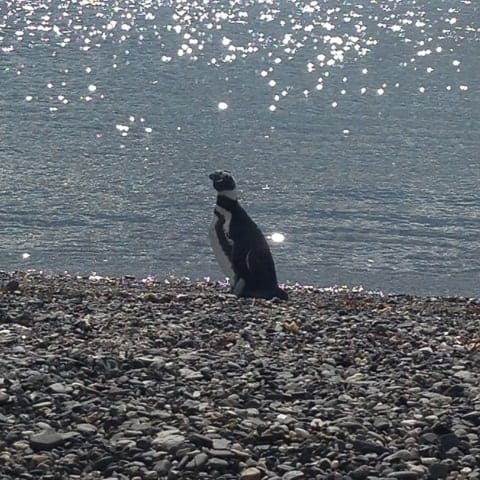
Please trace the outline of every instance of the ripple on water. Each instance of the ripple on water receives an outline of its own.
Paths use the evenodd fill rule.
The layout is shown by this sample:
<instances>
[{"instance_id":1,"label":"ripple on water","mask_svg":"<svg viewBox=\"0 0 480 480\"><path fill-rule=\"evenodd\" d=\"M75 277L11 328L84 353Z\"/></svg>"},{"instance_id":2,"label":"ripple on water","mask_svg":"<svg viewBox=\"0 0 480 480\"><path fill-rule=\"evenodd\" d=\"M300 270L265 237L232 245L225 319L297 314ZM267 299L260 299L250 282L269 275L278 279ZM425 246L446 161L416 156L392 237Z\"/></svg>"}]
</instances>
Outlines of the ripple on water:
<instances>
[{"instance_id":1,"label":"ripple on water","mask_svg":"<svg viewBox=\"0 0 480 480\"><path fill-rule=\"evenodd\" d=\"M3 232L0 237L12 268L24 252L30 252L29 265L41 266L48 258L58 265L80 269L111 262L122 274L126 260L154 259L143 268L190 269L202 276L213 267L204 258L209 254L203 238L204 216L210 201L200 169L223 166L240 171L250 209L258 201L258 215L269 231L282 231L288 241L276 243L280 267L295 261L289 279L306 272L305 282L314 282L325 265L342 273L371 271L406 272L458 273L478 269L478 243L472 236L479 204L468 195L479 185L475 159L479 141L467 132L478 131L478 28L475 2L441 2L233 1L229 2L56 0L45 2L6 0L0 8L0 46L3 89L0 112L2 143ZM174 217L178 204L194 219L166 229L163 224ZM259 178L273 187L262 195L253 189ZM43 225L40 219L58 214L62 217L55 227ZM119 209L130 215L104 218L101 214ZM264 213L275 207L273 220ZM190 195L202 200L191 206Z\"/></svg>"}]
</instances>

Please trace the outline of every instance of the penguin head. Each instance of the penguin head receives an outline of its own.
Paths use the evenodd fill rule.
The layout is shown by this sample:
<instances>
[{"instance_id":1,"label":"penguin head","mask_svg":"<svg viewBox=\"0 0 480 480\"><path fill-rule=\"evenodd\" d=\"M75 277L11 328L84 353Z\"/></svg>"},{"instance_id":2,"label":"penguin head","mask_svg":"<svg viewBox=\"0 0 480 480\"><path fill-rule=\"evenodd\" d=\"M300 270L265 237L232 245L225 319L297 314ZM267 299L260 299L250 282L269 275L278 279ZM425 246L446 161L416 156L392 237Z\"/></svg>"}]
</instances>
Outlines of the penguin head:
<instances>
[{"instance_id":1,"label":"penguin head","mask_svg":"<svg viewBox=\"0 0 480 480\"><path fill-rule=\"evenodd\" d=\"M216 191L220 193L228 194L228 192L232 192L232 193L236 191L236 186L235 181L233 177L230 172L226 171L219 170L214 172L209 175L209 177L213 182L213 186Z\"/></svg>"}]
</instances>

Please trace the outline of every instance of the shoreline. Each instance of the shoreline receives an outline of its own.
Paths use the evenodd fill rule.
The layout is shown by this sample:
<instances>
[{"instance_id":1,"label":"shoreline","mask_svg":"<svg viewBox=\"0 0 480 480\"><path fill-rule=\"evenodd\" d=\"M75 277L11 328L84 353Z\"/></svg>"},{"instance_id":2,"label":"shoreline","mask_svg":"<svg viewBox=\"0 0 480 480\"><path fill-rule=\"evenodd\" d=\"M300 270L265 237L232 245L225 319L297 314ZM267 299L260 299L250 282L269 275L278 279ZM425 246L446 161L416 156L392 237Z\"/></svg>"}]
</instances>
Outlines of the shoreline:
<instances>
[{"instance_id":1,"label":"shoreline","mask_svg":"<svg viewBox=\"0 0 480 480\"><path fill-rule=\"evenodd\" d=\"M286 286L290 299L286 303L237 298L225 292L220 283L182 280L89 279L58 275L46 277L36 271L2 274L0 285L0 401L0 475L2 480L27 479L204 479L405 479L437 478L480 479L477 459L480 454L480 300L460 297L425 297Z\"/></svg>"}]
</instances>

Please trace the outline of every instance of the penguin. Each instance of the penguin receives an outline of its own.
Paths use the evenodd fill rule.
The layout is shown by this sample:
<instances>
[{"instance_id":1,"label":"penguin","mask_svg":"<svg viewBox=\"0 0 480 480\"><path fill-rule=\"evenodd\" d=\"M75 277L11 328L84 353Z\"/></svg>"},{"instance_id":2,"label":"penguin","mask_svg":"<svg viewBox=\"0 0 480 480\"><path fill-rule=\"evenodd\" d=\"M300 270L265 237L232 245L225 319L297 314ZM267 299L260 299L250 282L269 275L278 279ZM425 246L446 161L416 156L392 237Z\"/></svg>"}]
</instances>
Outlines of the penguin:
<instances>
[{"instance_id":1,"label":"penguin","mask_svg":"<svg viewBox=\"0 0 480 480\"><path fill-rule=\"evenodd\" d=\"M229 171L216 171L208 176L213 182L213 187L218 192L213 217L209 230L209 238L215 256L224 274L229 277L232 284L232 292L239 297L243 297L288 300L287 292L279 288L274 262L267 242L262 232L239 203L235 180Z\"/></svg>"}]
</instances>

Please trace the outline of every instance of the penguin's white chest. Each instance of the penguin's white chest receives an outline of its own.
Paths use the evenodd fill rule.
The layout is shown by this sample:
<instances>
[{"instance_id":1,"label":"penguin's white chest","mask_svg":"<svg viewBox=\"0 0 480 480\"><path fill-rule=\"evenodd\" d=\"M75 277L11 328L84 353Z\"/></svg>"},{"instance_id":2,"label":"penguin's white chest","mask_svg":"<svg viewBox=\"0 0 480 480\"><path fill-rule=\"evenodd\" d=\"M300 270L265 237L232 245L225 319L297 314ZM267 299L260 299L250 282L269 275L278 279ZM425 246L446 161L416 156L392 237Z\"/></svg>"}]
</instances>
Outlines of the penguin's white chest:
<instances>
[{"instance_id":1,"label":"penguin's white chest","mask_svg":"<svg viewBox=\"0 0 480 480\"><path fill-rule=\"evenodd\" d=\"M209 238L215 256L224 274L233 282L235 277L235 273L233 267L231 259L231 251L233 243L229 235L230 227L232 216L229 211L217 205L214 207L214 214L209 229Z\"/></svg>"}]
</instances>

